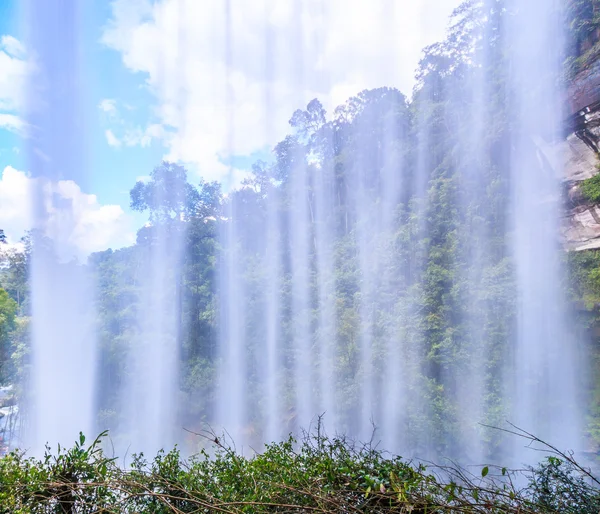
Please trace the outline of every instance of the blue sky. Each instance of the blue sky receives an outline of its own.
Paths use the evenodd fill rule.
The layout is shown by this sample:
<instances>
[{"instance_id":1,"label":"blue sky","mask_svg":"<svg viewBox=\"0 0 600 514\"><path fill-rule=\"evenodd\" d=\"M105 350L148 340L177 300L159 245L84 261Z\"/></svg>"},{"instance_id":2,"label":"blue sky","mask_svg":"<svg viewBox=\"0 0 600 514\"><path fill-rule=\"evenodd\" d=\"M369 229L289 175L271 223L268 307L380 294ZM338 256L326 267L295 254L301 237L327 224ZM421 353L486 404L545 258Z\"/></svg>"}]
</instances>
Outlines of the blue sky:
<instances>
[{"instance_id":1,"label":"blue sky","mask_svg":"<svg viewBox=\"0 0 600 514\"><path fill-rule=\"evenodd\" d=\"M99 43L101 38L104 24L111 14L110 5L106 0L87 0L86 25L85 53L90 57L85 60L88 92L86 98L86 109L89 113L90 119L89 133L91 142L90 171L93 179L90 185L103 203L127 203L129 191L139 176L149 175L150 171L161 159L164 149L160 143L155 141L149 147L143 148L138 146L113 148L108 145L104 132L112 127L98 106L103 99L115 99L117 108L124 111L130 124L144 126L152 121L148 106L153 103L153 97L144 84L144 77L125 68L118 53Z\"/></svg>"},{"instance_id":2,"label":"blue sky","mask_svg":"<svg viewBox=\"0 0 600 514\"><path fill-rule=\"evenodd\" d=\"M0 163L4 165L11 164L18 167L22 165L19 153L16 149L20 149L20 137L13 132L0 129ZM20 33L18 21L18 17L17 0L6 0L0 3L0 35L8 34L20 39Z\"/></svg>"},{"instance_id":3,"label":"blue sky","mask_svg":"<svg viewBox=\"0 0 600 514\"><path fill-rule=\"evenodd\" d=\"M257 159L269 159L269 149L288 132L287 122L293 111L317 96L329 111L352 95L367 87L396 86L409 95L414 82L413 75L423 46L443 37L449 14L459 0L423 0L419 2L391 4L385 0L303 0L300 16L291 0L232 0L232 15L228 22L224 15L224 0L207 3L196 0L84 0L80 43L83 57L82 107L85 118L85 160L88 173L85 184L61 184L56 188L77 203L82 222L73 228L83 253L130 244L146 216L129 211L129 191L137 179L148 175L163 157L179 161L187 166L192 184L201 178L220 180L226 188L239 182ZM27 0L3 0L0 4L0 144L0 172L5 169L0 185L0 226L13 238L18 238L29 223L23 204L27 180L22 138L15 124L22 116L24 98L15 85L24 83L24 67L31 57L19 47L24 38L18 6ZM226 24L230 23L229 60L226 59Z\"/></svg>"}]
</instances>

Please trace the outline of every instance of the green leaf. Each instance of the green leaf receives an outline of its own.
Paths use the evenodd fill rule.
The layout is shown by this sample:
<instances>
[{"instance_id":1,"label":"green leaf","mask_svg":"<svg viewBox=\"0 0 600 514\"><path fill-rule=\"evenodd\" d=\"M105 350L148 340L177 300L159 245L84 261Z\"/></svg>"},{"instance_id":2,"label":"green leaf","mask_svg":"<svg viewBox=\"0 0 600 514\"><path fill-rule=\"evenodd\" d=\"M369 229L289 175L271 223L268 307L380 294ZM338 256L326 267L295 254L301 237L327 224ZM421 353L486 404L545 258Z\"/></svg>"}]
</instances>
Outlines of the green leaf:
<instances>
[{"instance_id":1,"label":"green leaf","mask_svg":"<svg viewBox=\"0 0 600 514\"><path fill-rule=\"evenodd\" d=\"M489 470L488 466L485 466L482 470L481 475L482 477L486 477L488 475L489 471Z\"/></svg>"}]
</instances>

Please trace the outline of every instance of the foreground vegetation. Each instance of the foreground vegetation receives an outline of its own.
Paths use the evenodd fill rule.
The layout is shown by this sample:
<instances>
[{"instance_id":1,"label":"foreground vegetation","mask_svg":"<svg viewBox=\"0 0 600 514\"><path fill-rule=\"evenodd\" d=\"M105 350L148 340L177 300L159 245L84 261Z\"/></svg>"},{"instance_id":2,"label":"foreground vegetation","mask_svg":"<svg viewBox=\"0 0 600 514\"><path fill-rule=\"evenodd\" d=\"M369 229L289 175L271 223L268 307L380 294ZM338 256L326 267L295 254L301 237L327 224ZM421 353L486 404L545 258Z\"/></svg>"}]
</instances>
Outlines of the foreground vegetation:
<instances>
[{"instance_id":1,"label":"foreground vegetation","mask_svg":"<svg viewBox=\"0 0 600 514\"><path fill-rule=\"evenodd\" d=\"M547 447L552 455L536 468L520 471L482 467L475 474L459 468L427 466L384 454L371 445L357 446L342 438L329 438L321 434L307 434L300 443L293 440L267 446L265 452L246 458L211 434L197 434L213 444L188 460L182 460L179 451L161 452L151 461L137 454L123 467L103 452L104 433L86 447L84 435L70 450L60 449L54 454L49 452L41 459L28 458L21 452L13 452L0 460L0 513L138 512L167 513L311 512L322 513L360 512L453 513L597 513L600 509L600 484L589 471L579 465L571 456ZM532 442L539 442L535 438L525 435Z\"/></svg>"}]
</instances>

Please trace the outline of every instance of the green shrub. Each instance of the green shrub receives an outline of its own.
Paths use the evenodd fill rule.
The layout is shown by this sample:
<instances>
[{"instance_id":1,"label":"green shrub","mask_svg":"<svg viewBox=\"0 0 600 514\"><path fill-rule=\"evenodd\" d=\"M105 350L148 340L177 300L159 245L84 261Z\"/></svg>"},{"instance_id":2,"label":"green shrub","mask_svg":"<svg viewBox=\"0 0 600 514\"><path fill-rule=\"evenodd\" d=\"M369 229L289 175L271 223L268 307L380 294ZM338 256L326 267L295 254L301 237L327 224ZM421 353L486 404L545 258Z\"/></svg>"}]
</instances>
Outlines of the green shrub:
<instances>
[{"instance_id":1,"label":"green shrub","mask_svg":"<svg viewBox=\"0 0 600 514\"><path fill-rule=\"evenodd\" d=\"M586 514L600 511L600 495L577 466L554 457L530 472L529 485L520 491L514 488L515 474L504 469L484 468L475 476L462 469L427 467L387 455L369 445L356 445L343 438L328 438L318 433L307 434L301 442L290 439L284 442L268 445L263 453L248 457L240 455L211 435L212 447L187 460L182 459L177 449L160 453L150 461L137 454L127 469L102 454L100 436L86 449L83 435L71 450L60 449L54 457L48 450L43 459L26 458L21 452L14 452L0 459L0 513L112 513L129 512L152 513L251 513L286 512L340 513L344 512L481 513L499 512L527 514L569 512Z\"/></svg>"},{"instance_id":2,"label":"green shrub","mask_svg":"<svg viewBox=\"0 0 600 514\"><path fill-rule=\"evenodd\" d=\"M591 202L596 203L600 203L600 173L594 176L581 182L580 189L584 197Z\"/></svg>"},{"instance_id":3,"label":"green shrub","mask_svg":"<svg viewBox=\"0 0 600 514\"><path fill-rule=\"evenodd\" d=\"M532 471L529 487L533 502L543 512L560 512L566 514L597 514L600 510L600 495L594 480L584 475L568 461L552 456Z\"/></svg>"}]
</instances>

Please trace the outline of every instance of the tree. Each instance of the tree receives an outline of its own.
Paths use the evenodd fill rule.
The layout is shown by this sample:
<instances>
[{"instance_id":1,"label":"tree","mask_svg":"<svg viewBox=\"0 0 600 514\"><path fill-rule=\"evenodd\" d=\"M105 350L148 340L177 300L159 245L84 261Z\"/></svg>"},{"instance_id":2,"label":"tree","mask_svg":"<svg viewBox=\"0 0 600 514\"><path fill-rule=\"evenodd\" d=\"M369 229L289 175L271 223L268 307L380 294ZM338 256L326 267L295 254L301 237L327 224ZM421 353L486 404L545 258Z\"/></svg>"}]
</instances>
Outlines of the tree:
<instances>
[{"instance_id":1,"label":"tree","mask_svg":"<svg viewBox=\"0 0 600 514\"><path fill-rule=\"evenodd\" d=\"M29 274L32 244L30 236L28 235L21 239L20 245L11 246L0 250L0 260L4 268L0 272L0 284L17 303L19 316L26 315L29 309Z\"/></svg>"},{"instance_id":2,"label":"tree","mask_svg":"<svg viewBox=\"0 0 600 514\"><path fill-rule=\"evenodd\" d=\"M600 24L600 0L570 0L567 4L566 12L567 26L571 36L568 40L571 42L570 55L579 56L586 50L585 45L595 33L597 34ZM590 42L594 44L597 40L597 36Z\"/></svg>"},{"instance_id":3,"label":"tree","mask_svg":"<svg viewBox=\"0 0 600 514\"><path fill-rule=\"evenodd\" d=\"M306 110L296 110L288 123L294 128L295 128L300 137L310 141L326 123L326 112L319 100L315 98L308 103Z\"/></svg>"},{"instance_id":4,"label":"tree","mask_svg":"<svg viewBox=\"0 0 600 514\"><path fill-rule=\"evenodd\" d=\"M138 181L130 192L131 208L136 211L141 212L149 211L150 222L157 222L171 220L177 220L181 221L192 218L200 201L199 193L192 185L187 182L187 172L184 167L164 160L159 167L154 168L148 182Z\"/></svg>"},{"instance_id":5,"label":"tree","mask_svg":"<svg viewBox=\"0 0 600 514\"><path fill-rule=\"evenodd\" d=\"M17 304L4 289L0 289L0 383L6 382L8 378L8 371L10 355L12 354L11 347L11 341L10 336L15 326L15 320L17 309Z\"/></svg>"}]
</instances>

